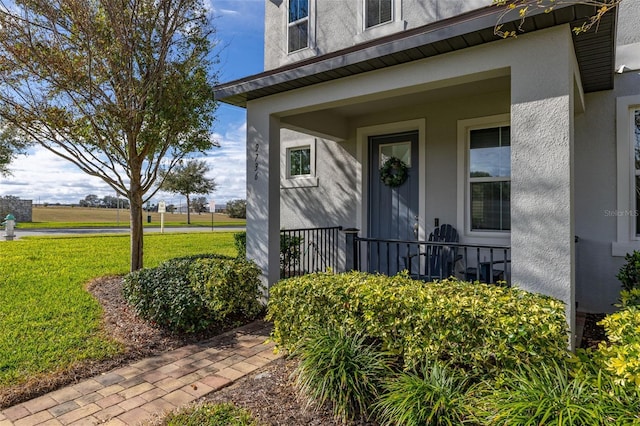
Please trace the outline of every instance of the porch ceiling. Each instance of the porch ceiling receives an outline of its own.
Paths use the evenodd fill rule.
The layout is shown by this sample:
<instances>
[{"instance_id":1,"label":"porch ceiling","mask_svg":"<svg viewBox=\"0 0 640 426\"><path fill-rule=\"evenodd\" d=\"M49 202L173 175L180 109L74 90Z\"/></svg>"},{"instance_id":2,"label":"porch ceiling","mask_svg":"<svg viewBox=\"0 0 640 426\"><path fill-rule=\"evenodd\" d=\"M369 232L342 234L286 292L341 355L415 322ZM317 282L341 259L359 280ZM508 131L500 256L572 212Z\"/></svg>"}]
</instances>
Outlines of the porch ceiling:
<instances>
[{"instance_id":1,"label":"porch ceiling","mask_svg":"<svg viewBox=\"0 0 640 426\"><path fill-rule=\"evenodd\" d=\"M319 83L438 55L498 40L492 32L501 10L491 6L445 20L364 43L345 49L316 57L217 86L214 95L217 100L243 108L251 100ZM616 12L604 15L596 31L573 37L584 92L613 89ZM532 16L526 20L523 29L528 32L568 23L573 25L594 13L594 8L583 5L568 5L557 7L551 14L540 13ZM513 30L519 22L505 23L505 29Z\"/></svg>"}]
</instances>

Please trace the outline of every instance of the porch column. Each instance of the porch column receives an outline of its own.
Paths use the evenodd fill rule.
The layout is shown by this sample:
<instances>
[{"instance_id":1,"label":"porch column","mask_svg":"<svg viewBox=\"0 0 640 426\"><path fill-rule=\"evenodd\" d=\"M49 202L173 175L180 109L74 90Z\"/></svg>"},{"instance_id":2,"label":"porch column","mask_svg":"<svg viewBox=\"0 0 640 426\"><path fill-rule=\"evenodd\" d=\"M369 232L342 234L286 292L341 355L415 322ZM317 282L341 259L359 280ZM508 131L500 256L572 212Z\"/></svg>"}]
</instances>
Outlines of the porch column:
<instances>
[{"instance_id":1,"label":"porch column","mask_svg":"<svg viewBox=\"0 0 640 426\"><path fill-rule=\"evenodd\" d=\"M256 262L263 273L262 277L263 283L267 289L279 279L279 238L280 216L280 120L257 106L255 107L250 103L247 107L247 252L247 258ZM268 297L268 290L264 296Z\"/></svg>"},{"instance_id":2,"label":"porch column","mask_svg":"<svg viewBox=\"0 0 640 426\"><path fill-rule=\"evenodd\" d=\"M575 330L575 278L573 181L574 107L574 76L575 58L568 27L566 34L557 31L547 34L529 49L525 49L520 61L512 66L511 85L511 229L512 282L518 287L528 291L549 295L565 302L567 318L571 331L569 345L573 350Z\"/></svg>"}]
</instances>

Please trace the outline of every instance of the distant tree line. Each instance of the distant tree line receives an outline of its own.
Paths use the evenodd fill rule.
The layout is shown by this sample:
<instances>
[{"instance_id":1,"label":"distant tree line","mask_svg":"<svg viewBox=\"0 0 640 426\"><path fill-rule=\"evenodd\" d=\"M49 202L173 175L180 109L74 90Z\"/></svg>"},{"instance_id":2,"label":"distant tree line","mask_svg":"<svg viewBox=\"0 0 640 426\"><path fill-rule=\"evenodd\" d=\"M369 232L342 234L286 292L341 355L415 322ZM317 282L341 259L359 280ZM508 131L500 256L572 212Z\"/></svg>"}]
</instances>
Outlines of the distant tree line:
<instances>
[{"instance_id":1,"label":"distant tree line","mask_svg":"<svg viewBox=\"0 0 640 426\"><path fill-rule=\"evenodd\" d=\"M129 200L125 198L120 198L113 196L108 195L101 198L94 194L88 194L85 198L80 200L78 204L81 207L111 208L120 208L129 209L130 205Z\"/></svg>"}]
</instances>

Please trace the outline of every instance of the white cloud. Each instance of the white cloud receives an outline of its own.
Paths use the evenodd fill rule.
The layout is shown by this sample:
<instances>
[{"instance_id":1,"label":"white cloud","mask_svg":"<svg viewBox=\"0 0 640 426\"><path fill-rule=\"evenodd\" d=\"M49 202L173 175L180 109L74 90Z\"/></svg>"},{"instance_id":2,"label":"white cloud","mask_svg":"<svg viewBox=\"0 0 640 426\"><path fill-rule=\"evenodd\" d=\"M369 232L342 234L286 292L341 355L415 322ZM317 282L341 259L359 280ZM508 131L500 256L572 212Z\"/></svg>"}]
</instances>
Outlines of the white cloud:
<instances>
[{"instance_id":1,"label":"white cloud","mask_svg":"<svg viewBox=\"0 0 640 426\"><path fill-rule=\"evenodd\" d=\"M76 203L91 193L102 197L115 194L114 190L99 178L89 176L67 161L42 148L35 148L28 156L19 158L9 166L13 176L0 177L0 196L12 195L25 199L32 199L35 203L66 204ZM210 195L219 204L238 198L246 198L245 142L246 138L246 122L231 124L214 135L221 147L215 148L202 157L211 168L210 177L214 177L218 185L217 191ZM152 204L162 199L177 204L184 202L181 196L159 192L152 198Z\"/></svg>"}]
</instances>

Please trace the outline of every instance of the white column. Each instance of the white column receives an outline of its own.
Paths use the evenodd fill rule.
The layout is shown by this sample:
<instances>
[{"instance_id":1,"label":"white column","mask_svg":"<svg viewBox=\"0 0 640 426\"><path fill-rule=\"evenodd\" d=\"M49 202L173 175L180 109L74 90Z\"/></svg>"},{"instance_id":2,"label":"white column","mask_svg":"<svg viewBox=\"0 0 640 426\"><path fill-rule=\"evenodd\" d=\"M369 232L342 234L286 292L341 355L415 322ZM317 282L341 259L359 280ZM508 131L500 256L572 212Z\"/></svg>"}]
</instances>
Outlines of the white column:
<instances>
[{"instance_id":1,"label":"white column","mask_svg":"<svg viewBox=\"0 0 640 426\"><path fill-rule=\"evenodd\" d=\"M574 106L574 73L575 59L568 27L566 34L557 31L551 32L540 38L532 49L526 51L519 62L511 67L511 222L512 280L515 285L528 291L550 295L565 302L567 318L573 336L575 332L575 263L573 182ZM574 339L570 338L569 346L573 349Z\"/></svg>"},{"instance_id":2,"label":"white column","mask_svg":"<svg viewBox=\"0 0 640 426\"><path fill-rule=\"evenodd\" d=\"M263 272L263 283L267 288L279 279L279 237L280 215L280 120L258 107L253 107L250 102L247 109L247 258L255 261Z\"/></svg>"}]
</instances>

